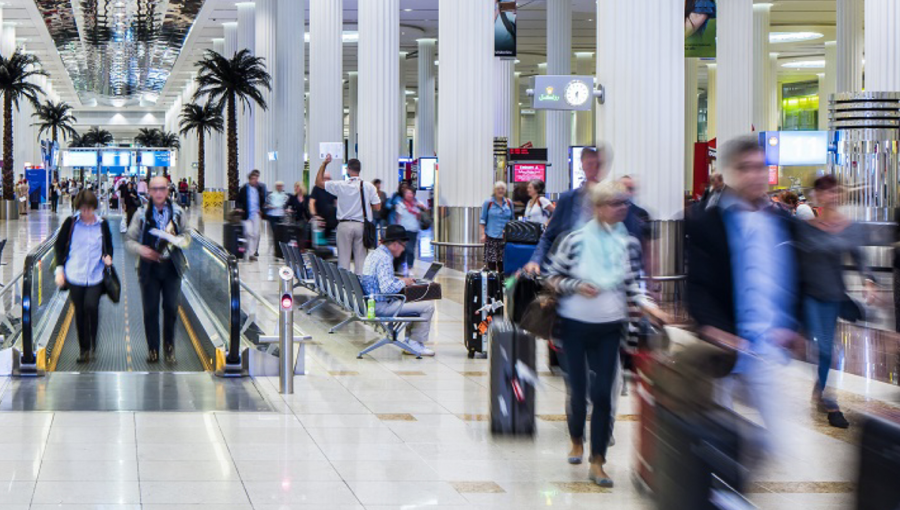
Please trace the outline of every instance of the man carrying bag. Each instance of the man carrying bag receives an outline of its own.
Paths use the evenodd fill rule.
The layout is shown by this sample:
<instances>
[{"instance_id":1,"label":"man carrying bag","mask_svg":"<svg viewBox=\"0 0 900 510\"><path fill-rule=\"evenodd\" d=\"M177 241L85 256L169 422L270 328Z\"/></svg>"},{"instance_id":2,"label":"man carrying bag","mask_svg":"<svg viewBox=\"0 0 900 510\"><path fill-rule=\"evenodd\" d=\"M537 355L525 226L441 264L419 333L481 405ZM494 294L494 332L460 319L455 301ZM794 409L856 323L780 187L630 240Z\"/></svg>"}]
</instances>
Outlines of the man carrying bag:
<instances>
[{"instance_id":1,"label":"man carrying bag","mask_svg":"<svg viewBox=\"0 0 900 510\"><path fill-rule=\"evenodd\" d=\"M324 176L325 171L332 158L329 153L317 172L315 184L336 197L338 226L337 233L338 264L341 268L349 270L352 255L356 274L361 274L368 250L376 247L377 243L376 227L372 221L374 212L380 211L381 201L374 185L359 178L361 163L355 158L348 161L348 178L342 181L325 181Z\"/></svg>"}]
</instances>

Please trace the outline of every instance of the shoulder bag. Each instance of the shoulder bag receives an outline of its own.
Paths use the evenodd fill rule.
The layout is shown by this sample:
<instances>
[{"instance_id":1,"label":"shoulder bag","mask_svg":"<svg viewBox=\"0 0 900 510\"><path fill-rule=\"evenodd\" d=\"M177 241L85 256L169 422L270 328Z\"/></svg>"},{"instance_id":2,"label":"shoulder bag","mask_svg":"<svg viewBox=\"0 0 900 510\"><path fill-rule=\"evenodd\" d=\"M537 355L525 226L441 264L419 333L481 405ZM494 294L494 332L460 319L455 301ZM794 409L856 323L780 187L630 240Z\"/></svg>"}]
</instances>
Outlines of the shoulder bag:
<instances>
[{"instance_id":1,"label":"shoulder bag","mask_svg":"<svg viewBox=\"0 0 900 510\"><path fill-rule=\"evenodd\" d=\"M364 220L363 223L363 244L366 249L373 249L377 247L377 229L374 223L369 220L367 213L364 189L364 181L360 180L360 196Z\"/></svg>"},{"instance_id":2,"label":"shoulder bag","mask_svg":"<svg viewBox=\"0 0 900 510\"><path fill-rule=\"evenodd\" d=\"M119 303L121 295L121 283L114 265L104 266L102 285L105 293L113 303ZM103 257L107 256L106 249L106 239L103 239ZM104 228L108 229L108 224L105 224L105 220L102 220L106 226Z\"/></svg>"}]
</instances>

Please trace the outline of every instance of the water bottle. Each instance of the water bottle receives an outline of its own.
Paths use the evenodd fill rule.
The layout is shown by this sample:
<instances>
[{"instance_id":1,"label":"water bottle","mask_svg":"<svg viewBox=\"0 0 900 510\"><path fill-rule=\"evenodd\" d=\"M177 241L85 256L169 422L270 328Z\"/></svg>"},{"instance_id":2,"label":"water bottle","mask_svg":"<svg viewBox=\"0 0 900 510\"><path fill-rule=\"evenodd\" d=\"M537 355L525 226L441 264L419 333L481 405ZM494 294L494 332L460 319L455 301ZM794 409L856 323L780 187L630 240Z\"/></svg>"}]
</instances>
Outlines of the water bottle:
<instances>
[{"instance_id":1,"label":"water bottle","mask_svg":"<svg viewBox=\"0 0 900 510\"><path fill-rule=\"evenodd\" d=\"M374 298L370 297L367 300L367 319L374 320L376 316L375 309L375 302Z\"/></svg>"}]
</instances>

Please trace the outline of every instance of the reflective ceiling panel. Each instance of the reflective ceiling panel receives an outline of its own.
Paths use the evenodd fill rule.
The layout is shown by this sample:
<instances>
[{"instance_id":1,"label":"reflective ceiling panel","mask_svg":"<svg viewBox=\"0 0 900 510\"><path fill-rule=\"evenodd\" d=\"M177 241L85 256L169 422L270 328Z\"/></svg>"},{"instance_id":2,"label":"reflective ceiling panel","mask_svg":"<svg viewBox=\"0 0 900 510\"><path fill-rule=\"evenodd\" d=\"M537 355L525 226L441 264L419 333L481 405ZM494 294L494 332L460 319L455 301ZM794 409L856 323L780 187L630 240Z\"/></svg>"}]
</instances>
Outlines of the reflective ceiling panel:
<instances>
[{"instance_id":1,"label":"reflective ceiling panel","mask_svg":"<svg viewBox=\"0 0 900 510\"><path fill-rule=\"evenodd\" d=\"M205 0L35 0L66 69L70 75L81 100L86 105L98 104L116 106L125 106L152 103L163 88L194 22Z\"/></svg>"}]
</instances>

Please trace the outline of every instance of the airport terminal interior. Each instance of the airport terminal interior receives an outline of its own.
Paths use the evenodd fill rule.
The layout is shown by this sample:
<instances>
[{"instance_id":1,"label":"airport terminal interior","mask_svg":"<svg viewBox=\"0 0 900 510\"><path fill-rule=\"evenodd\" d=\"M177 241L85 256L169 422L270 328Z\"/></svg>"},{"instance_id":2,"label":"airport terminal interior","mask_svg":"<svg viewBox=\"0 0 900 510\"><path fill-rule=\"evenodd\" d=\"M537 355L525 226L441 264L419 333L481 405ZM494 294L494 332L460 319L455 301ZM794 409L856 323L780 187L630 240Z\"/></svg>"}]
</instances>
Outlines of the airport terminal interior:
<instances>
[{"instance_id":1,"label":"airport terminal interior","mask_svg":"<svg viewBox=\"0 0 900 510\"><path fill-rule=\"evenodd\" d=\"M900 509L900 226L900 0L3 0L0 4L0 80L2 180L0 207L0 510L539 509Z\"/></svg>"}]
</instances>

